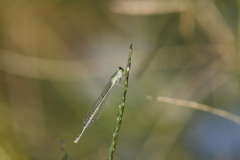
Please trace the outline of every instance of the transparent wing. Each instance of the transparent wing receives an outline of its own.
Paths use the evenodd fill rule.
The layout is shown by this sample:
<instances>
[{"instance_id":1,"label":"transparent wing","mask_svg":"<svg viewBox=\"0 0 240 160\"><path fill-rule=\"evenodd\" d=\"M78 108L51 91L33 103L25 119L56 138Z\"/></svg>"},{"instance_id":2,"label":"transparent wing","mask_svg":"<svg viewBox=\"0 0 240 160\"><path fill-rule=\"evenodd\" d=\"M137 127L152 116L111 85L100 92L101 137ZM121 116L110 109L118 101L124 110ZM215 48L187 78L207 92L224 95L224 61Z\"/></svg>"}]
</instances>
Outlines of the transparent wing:
<instances>
[{"instance_id":1,"label":"transparent wing","mask_svg":"<svg viewBox=\"0 0 240 160\"><path fill-rule=\"evenodd\" d=\"M107 97L101 102L102 103L98 105L100 106L95 106L95 107L93 106L88 112L83 121L83 124L87 126L85 127L89 127L93 125L98 119L101 115L106 105L108 95L106 95Z\"/></svg>"},{"instance_id":2,"label":"transparent wing","mask_svg":"<svg viewBox=\"0 0 240 160\"><path fill-rule=\"evenodd\" d=\"M83 123L86 128L89 127L95 123L101 115L102 111L103 113L104 107L106 104L107 100L110 90L113 86L112 82L110 81L105 87L102 93L101 94L97 99L94 104L90 109L85 117L83 121Z\"/></svg>"}]
</instances>

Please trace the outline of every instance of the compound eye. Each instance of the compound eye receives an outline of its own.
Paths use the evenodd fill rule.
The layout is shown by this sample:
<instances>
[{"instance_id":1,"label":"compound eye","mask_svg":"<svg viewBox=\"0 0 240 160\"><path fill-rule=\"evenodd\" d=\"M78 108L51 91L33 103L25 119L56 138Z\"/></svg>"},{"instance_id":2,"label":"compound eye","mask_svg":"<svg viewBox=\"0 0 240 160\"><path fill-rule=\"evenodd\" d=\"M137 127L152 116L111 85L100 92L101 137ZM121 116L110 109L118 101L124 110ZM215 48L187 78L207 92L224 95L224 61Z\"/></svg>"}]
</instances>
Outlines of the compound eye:
<instances>
[{"instance_id":1,"label":"compound eye","mask_svg":"<svg viewBox=\"0 0 240 160\"><path fill-rule=\"evenodd\" d=\"M118 67L118 71L123 72L124 72L124 69L122 67Z\"/></svg>"}]
</instances>

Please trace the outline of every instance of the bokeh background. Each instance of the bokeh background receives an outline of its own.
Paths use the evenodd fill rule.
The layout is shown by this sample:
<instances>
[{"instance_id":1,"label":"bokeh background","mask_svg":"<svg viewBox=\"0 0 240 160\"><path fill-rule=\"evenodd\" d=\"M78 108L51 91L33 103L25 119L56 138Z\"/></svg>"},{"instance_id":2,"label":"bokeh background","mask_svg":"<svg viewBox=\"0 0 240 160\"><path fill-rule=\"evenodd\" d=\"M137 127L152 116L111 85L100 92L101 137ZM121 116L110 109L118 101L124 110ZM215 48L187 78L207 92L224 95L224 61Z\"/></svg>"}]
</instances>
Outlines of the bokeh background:
<instances>
[{"instance_id":1,"label":"bokeh background","mask_svg":"<svg viewBox=\"0 0 240 160\"><path fill-rule=\"evenodd\" d=\"M130 44L133 43L134 51L125 111L123 118L123 122L114 158L120 160L240 160L240 126L226 119L204 112L159 102L147 101L144 96L149 95L154 97L161 96L198 102L217 108L225 110L236 115L240 115L239 79L240 75L239 29L239 8L240 2L236 0L152 0L98 1L75 0L0 0L0 160L61 160L60 140L64 141L70 160L99 160L107 158L113 131L116 123L116 117L122 89L118 86L114 87L110 95L109 100L101 117L93 126L87 129L78 144L72 143L82 127L82 121L88 110L96 99L111 76L120 65L125 69Z\"/></svg>"}]
</instances>

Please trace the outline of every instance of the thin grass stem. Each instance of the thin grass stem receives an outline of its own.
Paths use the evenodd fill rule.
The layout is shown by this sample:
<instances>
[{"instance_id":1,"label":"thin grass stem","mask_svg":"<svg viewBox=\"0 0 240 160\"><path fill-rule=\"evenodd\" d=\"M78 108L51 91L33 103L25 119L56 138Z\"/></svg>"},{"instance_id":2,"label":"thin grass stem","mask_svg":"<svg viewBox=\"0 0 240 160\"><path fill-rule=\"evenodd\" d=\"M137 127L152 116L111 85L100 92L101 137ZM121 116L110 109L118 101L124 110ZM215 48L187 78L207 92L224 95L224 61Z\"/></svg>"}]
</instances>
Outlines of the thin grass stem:
<instances>
[{"instance_id":1,"label":"thin grass stem","mask_svg":"<svg viewBox=\"0 0 240 160\"><path fill-rule=\"evenodd\" d=\"M232 114L223 110L215 108L202 104L197 103L195 102L182 100L165 97L161 97L161 96L155 98L155 99L151 96L147 95L146 98L147 100L152 101L156 100L155 101L168 103L180 106L194 108L192 109L200 110L214 114L220 116L236 123L240 124L240 117Z\"/></svg>"},{"instance_id":2,"label":"thin grass stem","mask_svg":"<svg viewBox=\"0 0 240 160\"><path fill-rule=\"evenodd\" d=\"M124 111L125 106L126 96L128 87L129 71L130 73L131 63L131 59L133 52L132 45L131 43L129 53L127 66L125 72L125 77L123 90L123 94L119 104L119 109L117 117L117 121L116 126L114 131L112 140L111 145L109 151L108 160L112 160L115 150L117 142L120 129L122 123L122 119Z\"/></svg>"},{"instance_id":3,"label":"thin grass stem","mask_svg":"<svg viewBox=\"0 0 240 160\"><path fill-rule=\"evenodd\" d=\"M64 141L62 141L61 139L60 144L62 155L62 160L68 160L68 153L67 153Z\"/></svg>"}]
</instances>

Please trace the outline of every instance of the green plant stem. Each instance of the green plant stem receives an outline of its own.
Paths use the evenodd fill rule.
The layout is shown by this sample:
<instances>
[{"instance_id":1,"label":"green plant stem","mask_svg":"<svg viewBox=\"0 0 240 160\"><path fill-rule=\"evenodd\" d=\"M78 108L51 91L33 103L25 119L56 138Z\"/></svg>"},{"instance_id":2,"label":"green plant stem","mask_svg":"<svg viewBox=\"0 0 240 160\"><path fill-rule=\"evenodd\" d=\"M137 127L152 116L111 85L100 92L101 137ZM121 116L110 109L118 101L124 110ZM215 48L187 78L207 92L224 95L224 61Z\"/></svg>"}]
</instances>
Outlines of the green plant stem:
<instances>
[{"instance_id":1,"label":"green plant stem","mask_svg":"<svg viewBox=\"0 0 240 160\"><path fill-rule=\"evenodd\" d=\"M117 117L117 123L114 131L111 145L109 151L108 160L112 160L113 158L113 157L117 142L120 129L122 123L122 119L125 106L126 97L128 85L129 74L131 66L131 59L133 52L132 45L131 43L129 53L127 66L125 72L125 77L123 90L123 94L121 100L119 104L119 109Z\"/></svg>"},{"instance_id":2,"label":"green plant stem","mask_svg":"<svg viewBox=\"0 0 240 160\"><path fill-rule=\"evenodd\" d=\"M62 155L62 160L68 160L68 156L67 152L65 148L65 144L64 141L61 140L60 142Z\"/></svg>"}]
</instances>

